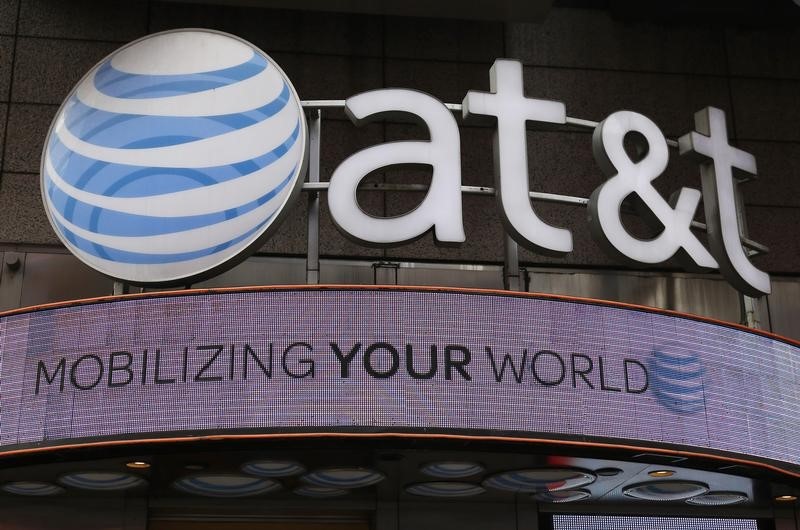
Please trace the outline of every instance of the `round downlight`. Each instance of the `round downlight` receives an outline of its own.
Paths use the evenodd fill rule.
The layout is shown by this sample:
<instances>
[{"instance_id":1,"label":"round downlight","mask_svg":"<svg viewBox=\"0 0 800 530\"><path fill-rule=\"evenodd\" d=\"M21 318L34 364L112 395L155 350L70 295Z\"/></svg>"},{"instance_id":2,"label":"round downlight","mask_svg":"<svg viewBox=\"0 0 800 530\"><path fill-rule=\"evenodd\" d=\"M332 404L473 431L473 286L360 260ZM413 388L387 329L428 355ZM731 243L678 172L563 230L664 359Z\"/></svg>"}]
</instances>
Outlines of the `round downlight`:
<instances>
[{"instance_id":1,"label":"round downlight","mask_svg":"<svg viewBox=\"0 0 800 530\"><path fill-rule=\"evenodd\" d=\"M610 468L603 468L595 470L594 473L599 477L611 477L619 475L624 471L618 468L608 467Z\"/></svg>"},{"instance_id":2,"label":"round downlight","mask_svg":"<svg viewBox=\"0 0 800 530\"><path fill-rule=\"evenodd\" d=\"M648 482L631 485L623 490L624 495L638 499L654 501L670 501L683 500L706 493L709 489L707 485L698 482L680 481L659 481L655 482Z\"/></svg>"},{"instance_id":3,"label":"round downlight","mask_svg":"<svg viewBox=\"0 0 800 530\"><path fill-rule=\"evenodd\" d=\"M254 460L246 463L242 465L241 470L246 474L264 477L286 477L300 474L305 472L306 468L297 462L288 460Z\"/></svg>"},{"instance_id":4,"label":"round downlight","mask_svg":"<svg viewBox=\"0 0 800 530\"><path fill-rule=\"evenodd\" d=\"M281 485L277 481L236 474L198 474L176 480L173 484L174 488L189 494L212 497L244 497L258 495L279 489Z\"/></svg>"},{"instance_id":5,"label":"round downlight","mask_svg":"<svg viewBox=\"0 0 800 530\"><path fill-rule=\"evenodd\" d=\"M332 488L316 486L301 486L293 491L295 494L307 497L316 498L326 498L343 496L348 494L349 490L337 488Z\"/></svg>"},{"instance_id":6,"label":"round downlight","mask_svg":"<svg viewBox=\"0 0 800 530\"><path fill-rule=\"evenodd\" d=\"M85 472L78 472L62 475L58 481L65 486L88 490L124 490L140 486L146 484L145 480L135 475L119 472L95 471L89 471Z\"/></svg>"},{"instance_id":7,"label":"round downlight","mask_svg":"<svg viewBox=\"0 0 800 530\"><path fill-rule=\"evenodd\" d=\"M48 496L61 494L66 490L56 485L47 482L29 481L17 481L4 484L0 489L8 493L17 495L34 496Z\"/></svg>"},{"instance_id":8,"label":"round downlight","mask_svg":"<svg viewBox=\"0 0 800 530\"><path fill-rule=\"evenodd\" d=\"M479 463L463 461L441 461L439 462L432 462L427 464L420 468L420 472L433 477L447 479L462 478L472 476L483 472L486 469Z\"/></svg>"},{"instance_id":9,"label":"round downlight","mask_svg":"<svg viewBox=\"0 0 800 530\"><path fill-rule=\"evenodd\" d=\"M485 492L484 488L476 484L461 482L450 482L443 481L439 482L432 482L412 484L406 488L406 492L414 495L430 497L467 497L479 495Z\"/></svg>"},{"instance_id":10,"label":"round downlight","mask_svg":"<svg viewBox=\"0 0 800 530\"><path fill-rule=\"evenodd\" d=\"M505 491L524 492L531 492L558 491L580 487L590 484L595 481L596 477L593 473L584 470L571 468L537 468L504 472L490 476L482 483L486 487Z\"/></svg>"},{"instance_id":11,"label":"round downlight","mask_svg":"<svg viewBox=\"0 0 800 530\"><path fill-rule=\"evenodd\" d=\"M568 490L545 492L535 493L533 497L540 502L557 503L563 503L574 502L587 499L591 497L591 494L588 490L580 489Z\"/></svg>"},{"instance_id":12,"label":"round downlight","mask_svg":"<svg viewBox=\"0 0 800 530\"><path fill-rule=\"evenodd\" d=\"M366 468L328 468L315 471L301 477L303 481L316 486L349 489L370 486L382 481L385 477L382 473Z\"/></svg>"},{"instance_id":13,"label":"round downlight","mask_svg":"<svg viewBox=\"0 0 800 530\"><path fill-rule=\"evenodd\" d=\"M686 500L686 502L693 505L706 506L717 506L737 504L745 502L750 499L745 493L739 492L715 491L709 491L708 493L691 498Z\"/></svg>"}]
</instances>

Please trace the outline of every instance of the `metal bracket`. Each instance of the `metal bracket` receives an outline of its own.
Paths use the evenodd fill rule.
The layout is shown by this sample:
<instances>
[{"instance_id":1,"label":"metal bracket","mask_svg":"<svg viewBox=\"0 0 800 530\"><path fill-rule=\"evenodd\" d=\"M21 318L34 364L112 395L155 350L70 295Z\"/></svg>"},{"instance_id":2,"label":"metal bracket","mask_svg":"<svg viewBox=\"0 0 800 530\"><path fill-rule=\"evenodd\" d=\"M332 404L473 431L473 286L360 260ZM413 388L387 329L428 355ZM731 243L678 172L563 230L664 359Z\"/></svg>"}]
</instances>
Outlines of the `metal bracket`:
<instances>
[{"instance_id":1,"label":"metal bracket","mask_svg":"<svg viewBox=\"0 0 800 530\"><path fill-rule=\"evenodd\" d=\"M372 263L373 273L373 284L378 285L398 285L398 269L400 268L400 264L395 262L381 262Z\"/></svg>"},{"instance_id":2,"label":"metal bracket","mask_svg":"<svg viewBox=\"0 0 800 530\"><path fill-rule=\"evenodd\" d=\"M319 247L319 218L320 200L319 193L315 191L310 191L308 198L307 235L306 280L306 284L318 284L320 280ZM308 175L308 184L318 184L320 180L320 151L322 110L318 108L310 113L309 134L309 145L310 155Z\"/></svg>"}]
</instances>

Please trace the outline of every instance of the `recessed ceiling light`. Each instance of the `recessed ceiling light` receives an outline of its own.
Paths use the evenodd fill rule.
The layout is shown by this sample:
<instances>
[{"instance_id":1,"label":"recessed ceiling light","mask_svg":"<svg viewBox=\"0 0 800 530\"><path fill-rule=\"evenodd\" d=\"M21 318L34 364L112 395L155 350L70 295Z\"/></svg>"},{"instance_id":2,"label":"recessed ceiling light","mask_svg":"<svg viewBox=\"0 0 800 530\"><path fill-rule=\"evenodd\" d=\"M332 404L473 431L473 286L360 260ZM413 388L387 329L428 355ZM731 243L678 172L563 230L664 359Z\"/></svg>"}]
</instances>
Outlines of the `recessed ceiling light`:
<instances>
[{"instance_id":1,"label":"recessed ceiling light","mask_svg":"<svg viewBox=\"0 0 800 530\"><path fill-rule=\"evenodd\" d=\"M315 486L301 486L293 491L295 494L307 497L320 498L333 497L337 497L349 494L349 490L337 488L331 488Z\"/></svg>"},{"instance_id":2,"label":"recessed ceiling light","mask_svg":"<svg viewBox=\"0 0 800 530\"><path fill-rule=\"evenodd\" d=\"M419 469L422 473L433 477L450 479L451 478L462 478L472 476L483 472L486 469L480 464L475 462L461 461L442 461L438 462L430 462Z\"/></svg>"},{"instance_id":3,"label":"recessed ceiling light","mask_svg":"<svg viewBox=\"0 0 800 530\"><path fill-rule=\"evenodd\" d=\"M618 475L622 473L622 470L618 468L602 468L594 471L594 473L598 476L606 477L610 477Z\"/></svg>"},{"instance_id":4,"label":"recessed ceiling light","mask_svg":"<svg viewBox=\"0 0 800 530\"><path fill-rule=\"evenodd\" d=\"M372 469L362 468L328 468L318 470L305 475L301 477L303 481L316 486L350 489L364 487L372 485L384 480L385 476L381 473Z\"/></svg>"},{"instance_id":5,"label":"recessed ceiling light","mask_svg":"<svg viewBox=\"0 0 800 530\"><path fill-rule=\"evenodd\" d=\"M490 476L482 482L485 487L507 491L524 492L556 491L575 488L587 485L595 481L596 477L593 473L584 470L571 468L539 468L505 472Z\"/></svg>"},{"instance_id":6,"label":"recessed ceiling light","mask_svg":"<svg viewBox=\"0 0 800 530\"><path fill-rule=\"evenodd\" d=\"M589 491L582 489L575 490L569 490L546 492L540 492L533 495L535 499L542 502L561 503L573 502L583 500L591 497L591 493Z\"/></svg>"},{"instance_id":7,"label":"recessed ceiling light","mask_svg":"<svg viewBox=\"0 0 800 530\"><path fill-rule=\"evenodd\" d=\"M241 468L243 472L248 474L266 477L283 477L296 475L305 472L305 467L295 461L285 460L255 460L243 464Z\"/></svg>"},{"instance_id":8,"label":"recessed ceiling light","mask_svg":"<svg viewBox=\"0 0 800 530\"><path fill-rule=\"evenodd\" d=\"M61 494L66 490L56 485L47 482L29 481L17 481L4 484L1 489L6 492L18 495L35 496L47 496Z\"/></svg>"},{"instance_id":9,"label":"recessed ceiling light","mask_svg":"<svg viewBox=\"0 0 800 530\"><path fill-rule=\"evenodd\" d=\"M437 482L430 482L413 484L405 488L407 492L414 495L432 497L466 497L479 495L485 492L484 488L476 484L461 482L452 482L441 481Z\"/></svg>"},{"instance_id":10,"label":"recessed ceiling light","mask_svg":"<svg viewBox=\"0 0 800 530\"><path fill-rule=\"evenodd\" d=\"M122 490L137 487L146 484L146 481L140 477L122 472L94 471L68 473L59 478L60 483L67 486L81 489L92 490Z\"/></svg>"},{"instance_id":11,"label":"recessed ceiling light","mask_svg":"<svg viewBox=\"0 0 800 530\"><path fill-rule=\"evenodd\" d=\"M145 461L132 461L126 463L126 467L133 469L147 469L151 467L151 464Z\"/></svg>"},{"instance_id":12,"label":"recessed ceiling light","mask_svg":"<svg viewBox=\"0 0 800 530\"><path fill-rule=\"evenodd\" d=\"M786 502L795 501L799 498L798 497L794 495L783 495L775 497L776 502L777 501Z\"/></svg>"},{"instance_id":13,"label":"recessed ceiling light","mask_svg":"<svg viewBox=\"0 0 800 530\"><path fill-rule=\"evenodd\" d=\"M706 493L709 489L707 485L696 482L673 480L675 481L664 481L648 482L631 485L623 490L624 495L630 497L644 500L659 501L668 501L683 500Z\"/></svg>"},{"instance_id":14,"label":"recessed ceiling light","mask_svg":"<svg viewBox=\"0 0 800 530\"><path fill-rule=\"evenodd\" d=\"M655 470L653 471L647 472L649 476L657 478L669 477L674 475L676 471L668 470Z\"/></svg>"},{"instance_id":15,"label":"recessed ceiling light","mask_svg":"<svg viewBox=\"0 0 800 530\"><path fill-rule=\"evenodd\" d=\"M242 497L258 495L279 489L281 485L277 481L236 474L197 474L178 479L173 484L174 488L184 492L196 495L212 497Z\"/></svg>"},{"instance_id":16,"label":"recessed ceiling light","mask_svg":"<svg viewBox=\"0 0 800 530\"><path fill-rule=\"evenodd\" d=\"M746 501L750 498L744 493L738 492L714 491L685 500L687 503L695 505L706 506L716 506L738 504Z\"/></svg>"}]
</instances>

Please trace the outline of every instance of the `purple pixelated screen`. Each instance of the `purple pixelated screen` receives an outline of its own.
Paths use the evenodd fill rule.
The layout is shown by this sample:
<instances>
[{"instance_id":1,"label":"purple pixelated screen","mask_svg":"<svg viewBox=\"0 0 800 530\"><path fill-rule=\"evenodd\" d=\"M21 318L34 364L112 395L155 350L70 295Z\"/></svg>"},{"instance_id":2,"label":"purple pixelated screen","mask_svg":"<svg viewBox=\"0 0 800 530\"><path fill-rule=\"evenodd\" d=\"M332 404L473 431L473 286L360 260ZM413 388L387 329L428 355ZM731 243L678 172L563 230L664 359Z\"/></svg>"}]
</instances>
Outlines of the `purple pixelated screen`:
<instances>
[{"instance_id":1,"label":"purple pixelated screen","mask_svg":"<svg viewBox=\"0 0 800 530\"><path fill-rule=\"evenodd\" d=\"M786 342L724 326L652 312L564 300L443 291L300 289L229 292L121 300L4 316L0 321L0 450L92 440L149 438L177 434L314 431L383 431L470 432L587 440L611 439L686 446L740 454L800 466L800 348Z\"/></svg>"}]
</instances>

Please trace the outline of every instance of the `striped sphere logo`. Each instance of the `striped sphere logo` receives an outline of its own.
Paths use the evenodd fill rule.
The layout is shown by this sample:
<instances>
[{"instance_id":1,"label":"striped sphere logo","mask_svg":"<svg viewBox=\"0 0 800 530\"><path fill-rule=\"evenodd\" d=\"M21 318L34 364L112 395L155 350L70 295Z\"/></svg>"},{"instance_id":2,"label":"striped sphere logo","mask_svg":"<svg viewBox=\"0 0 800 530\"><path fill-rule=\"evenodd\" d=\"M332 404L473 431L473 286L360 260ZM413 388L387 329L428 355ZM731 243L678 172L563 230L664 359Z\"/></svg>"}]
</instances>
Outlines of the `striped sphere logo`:
<instances>
[{"instance_id":1,"label":"striped sphere logo","mask_svg":"<svg viewBox=\"0 0 800 530\"><path fill-rule=\"evenodd\" d=\"M695 353L674 345L654 349L649 365L653 380L653 390L659 402L670 411L683 414L699 412L705 408L704 377L705 371L702 362Z\"/></svg>"},{"instance_id":2,"label":"striped sphere logo","mask_svg":"<svg viewBox=\"0 0 800 530\"><path fill-rule=\"evenodd\" d=\"M230 35L206 30L180 30L150 35L117 50L90 71L73 90L57 114L45 144L41 171L43 200L51 223L63 243L86 264L114 278L140 284L179 284L207 277L234 265L263 242L299 191L306 165L306 123L297 94L282 70L265 54L248 43Z\"/></svg>"}]
</instances>

